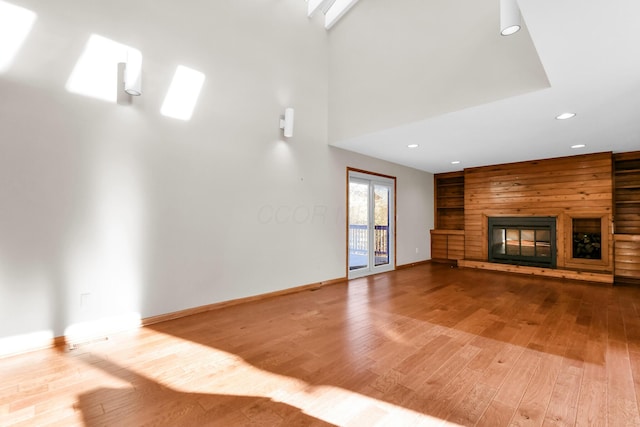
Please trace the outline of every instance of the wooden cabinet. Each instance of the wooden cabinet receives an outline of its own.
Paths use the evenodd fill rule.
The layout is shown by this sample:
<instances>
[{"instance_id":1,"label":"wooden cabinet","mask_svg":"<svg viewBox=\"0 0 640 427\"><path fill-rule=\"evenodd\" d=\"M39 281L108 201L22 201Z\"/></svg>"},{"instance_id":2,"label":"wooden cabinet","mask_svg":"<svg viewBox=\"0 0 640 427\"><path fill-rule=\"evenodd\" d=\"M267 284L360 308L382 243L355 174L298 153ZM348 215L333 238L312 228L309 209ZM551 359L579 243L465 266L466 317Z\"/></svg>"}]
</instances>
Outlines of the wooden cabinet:
<instances>
[{"instance_id":1,"label":"wooden cabinet","mask_svg":"<svg viewBox=\"0 0 640 427\"><path fill-rule=\"evenodd\" d=\"M464 259L464 230L435 230L431 230L431 255L432 259L437 261L452 260L459 260Z\"/></svg>"},{"instance_id":2,"label":"wooden cabinet","mask_svg":"<svg viewBox=\"0 0 640 427\"><path fill-rule=\"evenodd\" d=\"M620 234L614 236L615 244L615 278L617 283L640 283L640 235L624 235Z\"/></svg>"},{"instance_id":3,"label":"wooden cabinet","mask_svg":"<svg viewBox=\"0 0 640 427\"><path fill-rule=\"evenodd\" d=\"M615 279L617 283L640 283L640 151L614 154L614 213L615 235L614 255Z\"/></svg>"}]
</instances>

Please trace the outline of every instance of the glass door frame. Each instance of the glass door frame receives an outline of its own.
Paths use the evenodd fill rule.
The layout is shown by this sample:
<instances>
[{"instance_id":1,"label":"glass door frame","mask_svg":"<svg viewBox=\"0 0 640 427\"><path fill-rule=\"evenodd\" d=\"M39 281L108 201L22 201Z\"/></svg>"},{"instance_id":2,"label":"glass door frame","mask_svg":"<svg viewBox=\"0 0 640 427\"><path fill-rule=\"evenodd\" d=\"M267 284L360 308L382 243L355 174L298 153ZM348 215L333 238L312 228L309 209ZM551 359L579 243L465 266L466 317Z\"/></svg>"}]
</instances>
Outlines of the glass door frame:
<instances>
[{"instance_id":1,"label":"glass door frame","mask_svg":"<svg viewBox=\"0 0 640 427\"><path fill-rule=\"evenodd\" d=\"M394 270L396 269L396 177L376 173L348 167L346 177L346 266L347 278L351 279ZM368 265L366 268L362 268L355 270L350 270L350 246L349 242L350 230L350 187L351 177L355 180L369 182L369 221L368 228L369 232ZM375 263L374 237L375 233L375 222L373 213L375 208L373 200L374 187L376 184L388 187L390 191L388 205L388 263L376 266Z\"/></svg>"}]
</instances>

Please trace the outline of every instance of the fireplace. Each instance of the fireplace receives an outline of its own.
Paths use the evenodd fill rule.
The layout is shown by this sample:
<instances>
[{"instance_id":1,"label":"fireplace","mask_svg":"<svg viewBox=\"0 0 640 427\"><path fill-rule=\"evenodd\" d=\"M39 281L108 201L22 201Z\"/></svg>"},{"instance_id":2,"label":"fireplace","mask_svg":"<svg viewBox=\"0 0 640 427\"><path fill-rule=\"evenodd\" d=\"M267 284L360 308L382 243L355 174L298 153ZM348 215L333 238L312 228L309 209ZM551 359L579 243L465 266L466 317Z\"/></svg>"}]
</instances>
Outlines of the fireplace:
<instances>
[{"instance_id":1,"label":"fireplace","mask_svg":"<svg viewBox=\"0 0 640 427\"><path fill-rule=\"evenodd\" d=\"M556 268L556 217L488 217L488 247L489 261L494 262L531 266Z\"/></svg>"}]
</instances>

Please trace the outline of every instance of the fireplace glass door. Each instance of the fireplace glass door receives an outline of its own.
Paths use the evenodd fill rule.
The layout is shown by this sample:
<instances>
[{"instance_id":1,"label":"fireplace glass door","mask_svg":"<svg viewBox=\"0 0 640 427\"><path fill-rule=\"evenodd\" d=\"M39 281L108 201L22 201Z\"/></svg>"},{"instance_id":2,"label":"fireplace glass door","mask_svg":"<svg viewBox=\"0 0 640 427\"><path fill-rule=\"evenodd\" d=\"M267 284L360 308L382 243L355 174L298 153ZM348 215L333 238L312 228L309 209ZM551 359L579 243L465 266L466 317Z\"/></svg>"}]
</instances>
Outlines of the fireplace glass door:
<instances>
[{"instance_id":1,"label":"fireplace glass door","mask_svg":"<svg viewBox=\"0 0 640 427\"><path fill-rule=\"evenodd\" d=\"M502 255L534 257L540 257L549 258L551 255L551 248L550 231L541 229L496 228L493 229L493 243L495 253Z\"/></svg>"},{"instance_id":2,"label":"fireplace glass door","mask_svg":"<svg viewBox=\"0 0 640 427\"><path fill-rule=\"evenodd\" d=\"M489 261L526 265L531 265L551 267L555 266L555 218L543 217L513 218L503 218L495 217L489 219L490 240L489 245Z\"/></svg>"}]
</instances>

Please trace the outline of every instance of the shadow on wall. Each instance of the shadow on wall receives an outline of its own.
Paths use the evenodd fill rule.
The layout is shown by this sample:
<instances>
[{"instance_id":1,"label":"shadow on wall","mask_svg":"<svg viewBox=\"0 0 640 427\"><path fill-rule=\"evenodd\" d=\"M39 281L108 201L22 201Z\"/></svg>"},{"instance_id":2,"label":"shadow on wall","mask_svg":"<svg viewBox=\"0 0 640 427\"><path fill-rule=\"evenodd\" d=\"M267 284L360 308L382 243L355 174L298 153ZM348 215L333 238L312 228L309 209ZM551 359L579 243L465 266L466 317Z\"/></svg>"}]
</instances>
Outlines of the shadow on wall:
<instances>
[{"instance_id":1,"label":"shadow on wall","mask_svg":"<svg viewBox=\"0 0 640 427\"><path fill-rule=\"evenodd\" d=\"M67 304L64 283L63 259L65 241L72 232L83 204L84 185L83 174L85 148L80 144L74 144L78 139L69 134L69 129L64 123L64 118L56 114L60 108L36 90L0 82L0 90L6 99L19 99L20 103L0 103L0 128L4 129L0 144L0 256L0 337L25 333L51 328L54 334L61 335L66 325ZM40 105L54 114L44 117L39 117L29 105ZM50 138L52 134L58 135L55 141ZM33 316L37 312L41 317Z\"/></svg>"},{"instance_id":2,"label":"shadow on wall","mask_svg":"<svg viewBox=\"0 0 640 427\"><path fill-rule=\"evenodd\" d=\"M21 100L11 105L0 103L0 127L7 130L0 142L0 274L0 338L47 330L55 336L63 336L71 325L138 311L140 292L144 279L142 257L145 226L145 204L138 175L137 146L120 126L114 126L115 116L109 116L100 104L91 104L75 115L78 124L70 127L67 119L73 114L45 92L12 83L7 85L0 81L0 91L10 99ZM90 118L95 116L102 117L99 126Z\"/></svg>"}]
</instances>

